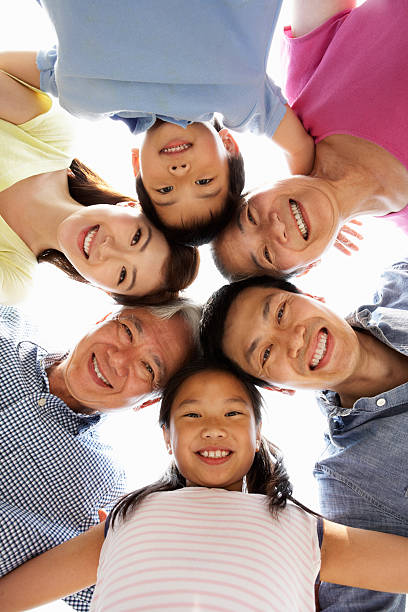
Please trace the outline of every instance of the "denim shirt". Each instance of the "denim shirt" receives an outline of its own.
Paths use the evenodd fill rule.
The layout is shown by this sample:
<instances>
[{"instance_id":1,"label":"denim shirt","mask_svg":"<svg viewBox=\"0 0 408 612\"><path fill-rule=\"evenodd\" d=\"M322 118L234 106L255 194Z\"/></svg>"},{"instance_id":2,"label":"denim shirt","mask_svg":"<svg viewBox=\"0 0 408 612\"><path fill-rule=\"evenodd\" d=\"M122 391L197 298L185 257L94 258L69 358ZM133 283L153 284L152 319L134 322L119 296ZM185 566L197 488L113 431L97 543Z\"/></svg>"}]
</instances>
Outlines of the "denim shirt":
<instances>
[{"instance_id":1,"label":"denim shirt","mask_svg":"<svg viewBox=\"0 0 408 612\"><path fill-rule=\"evenodd\" d=\"M339 395L331 391L323 391L317 399L328 421L328 431L325 435L327 446L315 467L314 474L319 486L321 512L328 519L351 526L408 536L408 382L373 397L360 397L349 410L341 407ZM408 355L408 259L385 271L382 277L382 285L375 294L372 302L361 306L346 319L353 328L367 331L380 341L404 355ZM325 612L336 612L350 610L369 612L376 610L391 612L405 612L405 595L352 588L322 582L319 591L320 609Z\"/></svg>"},{"instance_id":2,"label":"denim shirt","mask_svg":"<svg viewBox=\"0 0 408 612\"><path fill-rule=\"evenodd\" d=\"M373 397L363 397L357 400L351 409L345 409L341 406L338 394L331 391L323 391L317 400L328 419L329 432L326 436L327 446L316 467L327 471L362 495L370 497L375 504L408 524L408 382ZM408 259L394 265L382 274L382 284L375 294L372 303L361 306L346 319L353 328L366 330L380 341L404 355L408 355Z\"/></svg>"}]
</instances>

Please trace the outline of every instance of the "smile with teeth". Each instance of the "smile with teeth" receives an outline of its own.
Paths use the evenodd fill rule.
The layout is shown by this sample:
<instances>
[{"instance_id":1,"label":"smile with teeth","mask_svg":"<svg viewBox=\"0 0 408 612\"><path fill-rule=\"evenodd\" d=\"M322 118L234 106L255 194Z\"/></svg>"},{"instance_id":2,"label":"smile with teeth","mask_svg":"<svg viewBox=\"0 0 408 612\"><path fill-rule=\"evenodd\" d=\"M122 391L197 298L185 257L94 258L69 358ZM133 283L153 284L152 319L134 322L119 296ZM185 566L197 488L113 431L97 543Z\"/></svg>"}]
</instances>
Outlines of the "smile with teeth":
<instances>
[{"instance_id":1,"label":"smile with teeth","mask_svg":"<svg viewBox=\"0 0 408 612\"><path fill-rule=\"evenodd\" d=\"M328 333L326 329L322 329L318 335L318 339L317 346L311 361L310 365L310 369L315 369L326 354Z\"/></svg>"},{"instance_id":2,"label":"smile with teeth","mask_svg":"<svg viewBox=\"0 0 408 612\"><path fill-rule=\"evenodd\" d=\"M301 209L297 202L290 198L289 202L292 214L296 222L300 232L305 241L308 239L309 232L308 227L302 214Z\"/></svg>"},{"instance_id":3,"label":"smile with teeth","mask_svg":"<svg viewBox=\"0 0 408 612\"><path fill-rule=\"evenodd\" d=\"M166 148L161 149L160 153L177 153L186 150L192 146L192 144L190 143L185 143L187 144L182 144L174 146L164 147Z\"/></svg>"},{"instance_id":4,"label":"smile with teeth","mask_svg":"<svg viewBox=\"0 0 408 612\"><path fill-rule=\"evenodd\" d=\"M113 388L112 386L106 378L101 372L98 366L95 354L92 354L92 362L94 370L98 378L107 386L111 388Z\"/></svg>"},{"instance_id":5,"label":"smile with teeth","mask_svg":"<svg viewBox=\"0 0 408 612\"><path fill-rule=\"evenodd\" d=\"M226 457L231 454L231 451L229 451L218 449L219 450L214 450L206 451L208 450L199 451L198 454L204 457L215 458L222 458Z\"/></svg>"},{"instance_id":6,"label":"smile with teeth","mask_svg":"<svg viewBox=\"0 0 408 612\"><path fill-rule=\"evenodd\" d=\"M83 247L83 251L87 259L88 257L89 259L90 248L91 250L91 245L99 229L99 225L95 225L97 226L92 227L87 233L84 240Z\"/></svg>"}]
</instances>

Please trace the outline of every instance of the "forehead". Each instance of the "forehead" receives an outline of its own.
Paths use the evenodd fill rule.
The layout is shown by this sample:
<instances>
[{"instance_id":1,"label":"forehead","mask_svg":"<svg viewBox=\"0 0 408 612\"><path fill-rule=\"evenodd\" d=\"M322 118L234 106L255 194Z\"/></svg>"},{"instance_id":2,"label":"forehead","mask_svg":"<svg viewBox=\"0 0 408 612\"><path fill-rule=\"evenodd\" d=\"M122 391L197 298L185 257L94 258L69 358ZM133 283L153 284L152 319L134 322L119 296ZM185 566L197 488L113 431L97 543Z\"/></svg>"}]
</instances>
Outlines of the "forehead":
<instances>
[{"instance_id":1,"label":"forehead","mask_svg":"<svg viewBox=\"0 0 408 612\"><path fill-rule=\"evenodd\" d=\"M243 233L240 228L236 218L233 220L216 240L215 245L215 250L218 258L228 274L234 275L245 274L264 274L265 270L259 263L259 251L262 239L261 235L254 232L250 236Z\"/></svg>"},{"instance_id":2,"label":"forehead","mask_svg":"<svg viewBox=\"0 0 408 612\"><path fill-rule=\"evenodd\" d=\"M170 205L166 206L160 204L154 194L150 193L153 205L160 220L168 226L175 227L188 227L194 224L202 224L207 223L216 215L220 214L223 209L227 197L228 189L228 177L226 177L223 185L220 185L215 189L208 190L208 197L201 195L188 196L180 195L174 200L170 200Z\"/></svg>"},{"instance_id":3,"label":"forehead","mask_svg":"<svg viewBox=\"0 0 408 612\"><path fill-rule=\"evenodd\" d=\"M230 399L233 401L241 401L251 404L251 401L245 388L241 381L232 373L213 370L207 370L197 373L191 376L180 385L174 398L173 404L178 404L186 399L198 400L202 403L205 399L214 395L219 399Z\"/></svg>"}]
</instances>

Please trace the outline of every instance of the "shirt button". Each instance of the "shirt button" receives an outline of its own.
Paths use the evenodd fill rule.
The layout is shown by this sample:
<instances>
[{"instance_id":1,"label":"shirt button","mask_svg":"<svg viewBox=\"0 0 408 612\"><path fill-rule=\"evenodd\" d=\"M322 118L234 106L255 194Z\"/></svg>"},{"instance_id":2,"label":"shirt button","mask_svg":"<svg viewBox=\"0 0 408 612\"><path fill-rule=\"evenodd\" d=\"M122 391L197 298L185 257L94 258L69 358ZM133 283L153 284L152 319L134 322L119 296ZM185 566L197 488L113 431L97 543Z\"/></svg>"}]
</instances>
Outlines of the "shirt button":
<instances>
[{"instance_id":1,"label":"shirt button","mask_svg":"<svg viewBox=\"0 0 408 612\"><path fill-rule=\"evenodd\" d=\"M377 406L381 407L385 405L386 404L386 400L383 398L379 398L376 402Z\"/></svg>"},{"instance_id":2,"label":"shirt button","mask_svg":"<svg viewBox=\"0 0 408 612\"><path fill-rule=\"evenodd\" d=\"M38 405L40 406L44 406L46 403L46 399L44 398L40 398L38 401Z\"/></svg>"}]
</instances>

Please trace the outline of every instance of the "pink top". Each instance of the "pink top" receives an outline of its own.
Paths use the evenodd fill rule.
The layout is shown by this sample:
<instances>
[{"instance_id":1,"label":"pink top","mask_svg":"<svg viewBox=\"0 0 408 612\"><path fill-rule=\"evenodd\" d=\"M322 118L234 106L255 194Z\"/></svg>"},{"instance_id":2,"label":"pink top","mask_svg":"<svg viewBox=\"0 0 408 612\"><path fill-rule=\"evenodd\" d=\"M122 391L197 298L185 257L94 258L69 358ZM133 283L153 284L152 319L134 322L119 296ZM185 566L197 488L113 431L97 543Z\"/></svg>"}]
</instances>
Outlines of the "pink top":
<instances>
[{"instance_id":1,"label":"pink top","mask_svg":"<svg viewBox=\"0 0 408 612\"><path fill-rule=\"evenodd\" d=\"M317 519L295 506L289 505L274 519L267 508L265 496L218 489L188 487L179 490L150 494L125 522L110 527L101 552L96 589L91 608L94 612L115 612L139 610L159 611L266 612L311 612L315 611L314 582L320 567L320 552L317 531Z\"/></svg>"},{"instance_id":2,"label":"pink top","mask_svg":"<svg viewBox=\"0 0 408 612\"><path fill-rule=\"evenodd\" d=\"M285 28L284 57L286 77L286 94L290 104L317 142L333 134L348 134L374 142L390 152L408 168L408 37L406 33L408 24L408 0L368 0L355 10L346 10L336 15L310 33L297 38L291 38L291 28ZM408 208L387 216L393 219L408 232Z\"/></svg>"}]
</instances>

